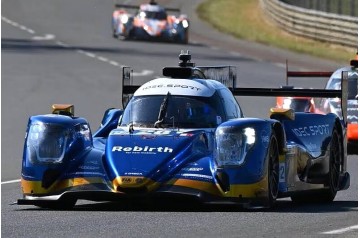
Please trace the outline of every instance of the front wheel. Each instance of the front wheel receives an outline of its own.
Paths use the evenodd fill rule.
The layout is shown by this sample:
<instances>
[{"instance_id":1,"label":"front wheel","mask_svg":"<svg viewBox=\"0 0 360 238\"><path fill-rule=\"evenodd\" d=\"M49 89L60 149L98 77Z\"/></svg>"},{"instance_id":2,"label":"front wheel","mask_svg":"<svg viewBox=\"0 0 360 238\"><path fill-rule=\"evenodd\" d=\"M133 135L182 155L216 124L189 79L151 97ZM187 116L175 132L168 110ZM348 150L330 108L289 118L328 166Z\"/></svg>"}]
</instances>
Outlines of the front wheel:
<instances>
[{"instance_id":1,"label":"front wheel","mask_svg":"<svg viewBox=\"0 0 360 238\"><path fill-rule=\"evenodd\" d=\"M279 190L279 152L277 140L274 134L271 137L269 149L267 157L268 163L268 194L267 203L266 201L266 206L271 207L274 205L278 196Z\"/></svg>"}]
</instances>

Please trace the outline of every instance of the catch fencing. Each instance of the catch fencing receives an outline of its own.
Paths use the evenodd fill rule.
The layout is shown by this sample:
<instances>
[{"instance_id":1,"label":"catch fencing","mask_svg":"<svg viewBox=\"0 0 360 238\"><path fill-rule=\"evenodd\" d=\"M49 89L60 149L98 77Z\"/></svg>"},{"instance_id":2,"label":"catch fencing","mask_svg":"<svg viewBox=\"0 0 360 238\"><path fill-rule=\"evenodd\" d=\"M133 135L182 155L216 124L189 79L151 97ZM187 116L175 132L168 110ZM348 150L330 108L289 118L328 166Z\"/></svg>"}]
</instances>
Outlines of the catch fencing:
<instances>
[{"instance_id":1,"label":"catch fencing","mask_svg":"<svg viewBox=\"0 0 360 238\"><path fill-rule=\"evenodd\" d=\"M315 10L324 12L337 14L340 15L346 15L356 17L358 16L358 0L279 0L287 4L300 7L303 8Z\"/></svg>"},{"instance_id":2,"label":"catch fencing","mask_svg":"<svg viewBox=\"0 0 360 238\"><path fill-rule=\"evenodd\" d=\"M358 18L351 16L325 12L292 5L284 2L294 2L297 0L259 0L264 11L270 18L274 20L277 25L290 33L317 40L334 44L340 45L351 48L358 48ZM304 3L315 0L300 0Z\"/></svg>"}]
</instances>

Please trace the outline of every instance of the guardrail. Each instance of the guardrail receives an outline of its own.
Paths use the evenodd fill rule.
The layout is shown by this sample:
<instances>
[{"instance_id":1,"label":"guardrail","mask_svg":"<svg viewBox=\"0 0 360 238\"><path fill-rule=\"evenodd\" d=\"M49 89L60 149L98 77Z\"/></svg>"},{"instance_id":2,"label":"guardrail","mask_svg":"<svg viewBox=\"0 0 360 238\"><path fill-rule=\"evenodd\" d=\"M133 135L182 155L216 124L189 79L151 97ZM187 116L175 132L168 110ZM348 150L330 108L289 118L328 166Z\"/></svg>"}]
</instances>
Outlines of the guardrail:
<instances>
[{"instance_id":1,"label":"guardrail","mask_svg":"<svg viewBox=\"0 0 360 238\"><path fill-rule=\"evenodd\" d=\"M358 21L357 17L353 17L311 10L293 6L279 1L280 0L259 0L264 11L270 18L274 20L277 25L290 33L317 40L334 44L340 45L351 48L358 48Z\"/></svg>"}]
</instances>

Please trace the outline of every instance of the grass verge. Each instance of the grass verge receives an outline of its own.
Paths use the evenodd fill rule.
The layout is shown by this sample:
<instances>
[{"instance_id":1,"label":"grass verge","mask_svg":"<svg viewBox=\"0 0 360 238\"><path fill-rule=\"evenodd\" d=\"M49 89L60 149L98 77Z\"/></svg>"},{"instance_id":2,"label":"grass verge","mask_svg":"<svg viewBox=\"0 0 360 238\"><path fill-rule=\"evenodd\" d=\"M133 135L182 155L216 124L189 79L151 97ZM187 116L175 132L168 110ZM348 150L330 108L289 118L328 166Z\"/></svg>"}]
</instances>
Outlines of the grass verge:
<instances>
[{"instance_id":1,"label":"grass verge","mask_svg":"<svg viewBox=\"0 0 360 238\"><path fill-rule=\"evenodd\" d=\"M347 48L326 43L312 40L297 36L292 35L282 30L275 25L264 16L259 1L255 0L207 0L198 6L197 12L200 18L208 22L220 31L234 36L241 39L258 42L264 44L286 49L297 52L311 55L343 63L348 62L353 58L357 49L352 50Z\"/></svg>"}]
</instances>

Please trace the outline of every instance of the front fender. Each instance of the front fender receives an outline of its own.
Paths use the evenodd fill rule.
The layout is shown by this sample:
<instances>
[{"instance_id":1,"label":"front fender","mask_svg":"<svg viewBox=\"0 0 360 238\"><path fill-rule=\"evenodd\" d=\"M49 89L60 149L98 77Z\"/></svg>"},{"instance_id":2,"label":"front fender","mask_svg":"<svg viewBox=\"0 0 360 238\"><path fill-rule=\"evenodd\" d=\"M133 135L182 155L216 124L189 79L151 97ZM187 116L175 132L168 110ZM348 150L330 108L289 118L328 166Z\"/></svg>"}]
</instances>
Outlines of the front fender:
<instances>
[{"instance_id":1,"label":"front fender","mask_svg":"<svg viewBox=\"0 0 360 238\"><path fill-rule=\"evenodd\" d=\"M22 175L23 179L32 180L39 180L43 181L43 187L47 188L60 176L61 172L65 170L70 162L75 160L91 150L92 146L92 136L88 122L83 118L49 114L30 117L27 128L24 145L22 169Z\"/></svg>"},{"instance_id":2,"label":"front fender","mask_svg":"<svg viewBox=\"0 0 360 238\"><path fill-rule=\"evenodd\" d=\"M273 132L273 127L277 122L273 120L267 120L251 118L243 118L241 119L231 120L220 125L216 130L215 147L214 157L217 168L227 173L229 177L230 183L238 184L239 183L253 183L261 180L266 173L266 159L271 135Z\"/></svg>"}]
</instances>

